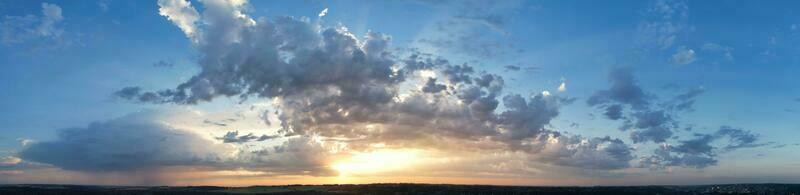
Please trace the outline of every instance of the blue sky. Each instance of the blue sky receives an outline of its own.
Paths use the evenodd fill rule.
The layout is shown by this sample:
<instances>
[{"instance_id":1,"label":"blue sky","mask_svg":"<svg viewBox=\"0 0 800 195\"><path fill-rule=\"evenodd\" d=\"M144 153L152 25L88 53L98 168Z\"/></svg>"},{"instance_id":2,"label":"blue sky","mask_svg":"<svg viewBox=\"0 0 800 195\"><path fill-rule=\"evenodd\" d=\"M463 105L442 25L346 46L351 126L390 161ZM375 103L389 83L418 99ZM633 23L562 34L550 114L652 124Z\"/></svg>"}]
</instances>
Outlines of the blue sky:
<instances>
[{"instance_id":1,"label":"blue sky","mask_svg":"<svg viewBox=\"0 0 800 195\"><path fill-rule=\"evenodd\" d=\"M448 177L452 183L543 185L681 184L747 182L798 182L798 140L791 136L800 129L800 92L795 75L800 72L796 54L800 33L800 16L793 14L796 2L716 1L621 1L599 2L569 1L194 1L172 0L148 1L10 1L0 1L0 107L7 111L0 113L0 183L206 184L223 185L275 184L288 176L298 183L426 182ZM141 144L172 148L214 145L207 147L174 149L185 160L158 152L130 150ZM227 178L233 169L265 180ZM418 162L408 168L379 160L388 158ZM46 173L83 178L73 181L45 178ZM153 142L161 134L179 135L167 143ZM470 148L475 152L461 151L435 142ZM142 173L138 180L121 177L130 172ZM95 162L77 167L70 163L76 160ZM181 173L171 178L152 170ZM414 67L411 62L429 62L428 66ZM204 171L190 172L184 167L199 167ZM424 175L412 170L438 170ZM82 142L95 140L106 148ZM133 157L123 163L119 155ZM357 170L351 167L383 167Z\"/></svg>"}]
</instances>

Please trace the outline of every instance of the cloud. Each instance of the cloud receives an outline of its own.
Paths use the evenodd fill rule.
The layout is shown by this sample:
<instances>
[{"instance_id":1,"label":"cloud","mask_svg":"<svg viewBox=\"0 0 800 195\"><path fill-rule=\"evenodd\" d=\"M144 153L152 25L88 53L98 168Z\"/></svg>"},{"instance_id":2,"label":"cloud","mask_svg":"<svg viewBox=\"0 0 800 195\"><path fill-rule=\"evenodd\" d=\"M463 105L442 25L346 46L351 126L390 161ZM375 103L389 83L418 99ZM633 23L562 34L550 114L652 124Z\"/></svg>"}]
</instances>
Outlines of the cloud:
<instances>
[{"instance_id":1,"label":"cloud","mask_svg":"<svg viewBox=\"0 0 800 195\"><path fill-rule=\"evenodd\" d=\"M318 15L318 17L321 17L319 18L326 16L328 12L328 8L326 8L322 10Z\"/></svg>"},{"instance_id":2,"label":"cloud","mask_svg":"<svg viewBox=\"0 0 800 195\"><path fill-rule=\"evenodd\" d=\"M38 46L45 47L58 47L71 45L71 43L63 37L64 31L62 24L63 19L62 10L58 5L46 3L42 3L41 15L9 16L4 16L0 22L0 37L2 42L6 45L14 45L28 43Z\"/></svg>"},{"instance_id":3,"label":"cloud","mask_svg":"<svg viewBox=\"0 0 800 195\"><path fill-rule=\"evenodd\" d=\"M255 165L269 165L270 171L283 170L290 172L311 170L309 174L326 174L329 169L330 145L345 145L349 151L369 151L374 144L380 144L387 148L415 148L450 151L471 150L491 152L499 148L522 152L531 156L546 154L532 160L559 166L610 170L628 167L630 149L621 140L608 138L556 137L565 145L549 145L540 139L559 134L557 130L547 128L551 121L558 116L560 107L575 101L555 94L527 96L512 93L504 94L505 81L501 76L477 70L467 63L455 64L441 57L414 51L403 57L389 49L392 38L385 34L370 32L361 37L354 35L344 27L324 28L306 19L283 17L253 20L246 15L242 4L227 2L204 2L199 25L188 38L198 40L192 44L200 53L201 58L197 62L200 72L173 88L159 91L147 91L135 86L121 89L113 94L117 97L138 102L184 104L201 104L221 97L256 98L270 99L280 122L280 139L290 138L284 146L242 153L233 163L251 169L260 170ZM261 139L253 134L240 135L235 131L217 138L229 143L242 143ZM413 80L426 82L421 88L408 89ZM497 110L501 102L505 110Z\"/></svg>"},{"instance_id":4,"label":"cloud","mask_svg":"<svg viewBox=\"0 0 800 195\"><path fill-rule=\"evenodd\" d=\"M20 139L17 139L20 143L22 146L27 146L33 143L36 143L36 141L31 139L22 138L18 138Z\"/></svg>"},{"instance_id":5,"label":"cloud","mask_svg":"<svg viewBox=\"0 0 800 195\"><path fill-rule=\"evenodd\" d=\"M559 92L565 92L566 90L566 83L564 82L562 82L557 89Z\"/></svg>"},{"instance_id":6,"label":"cloud","mask_svg":"<svg viewBox=\"0 0 800 195\"><path fill-rule=\"evenodd\" d=\"M173 167L194 167L198 169L215 171L222 170L244 170L273 175L330 175L334 173L328 166L331 160L330 148L324 148L320 143L308 137L297 137L257 136L250 134L240 136L237 131L229 132L218 138L223 144L201 136L196 129L186 129L173 127L161 120L191 113L146 111L132 114L107 121L90 123L87 127L63 129L59 131L58 137L53 140L37 142L24 147L17 154L21 161L11 158L4 159L4 164L19 163L41 163L54 166L60 169L90 173L99 173L114 172L158 175L181 170ZM277 145L264 145L239 148L227 143L238 144L242 142L274 140Z\"/></svg>"},{"instance_id":7,"label":"cloud","mask_svg":"<svg viewBox=\"0 0 800 195\"><path fill-rule=\"evenodd\" d=\"M432 93L437 93L446 89L446 87L445 85L437 84L435 78L428 78L428 79L422 89L423 92Z\"/></svg>"},{"instance_id":8,"label":"cloud","mask_svg":"<svg viewBox=\"0 0 800 195\"><path fill-rule=\"evenodd\" d=\"M521 70L521 67L520 66L512 65L507 65L503 67L506 69L504 70L511 71L517 71Z\"/></svg>"},{"instance_id":9,"label":"cloud","mask_svg":"<svg viewBox=\"0 0 800 195\"><path fill-rule=\"evenodd\" d=\"M535 72L539 70L539 68L534 66L525 66L517 64L515 65L509 65L503 66L504 70L507 71L514 71L531 72Z\"/></svg>"},{"instance_id":10,"label":"cloud","mask_svg":"<svg viewBox=\"0 0 800 195\"><path fill-rule=\"evenodd\" d=\"M415 40L416 43L435 48L432 52L441 53L446 52L463 55L469 57L485 58L490 57L497 58L514 55L522 51L508 36L506 25L512 18L524 8L524 1L512 0L499 2L482 0L467 0L465 1L418 1L441 11L442 15L431 20L433 26L426 30L431 32Z\"/></svg>"},{"instance_id":11,"label":"cloud","mask_svg":"<svg viewBox=\"0 0 800 195\"><path fill-rule=\"evenodd\" d=\"M618 68L611 71L609 78L611 85L610 89L597 91L591 97L587 99L587 104L593 107L602 108L605 110L603 114L609 119L616 120L624 119L620 130L634 130L630 135L634 143L638 143L651 141L659 143L664 142L673 135L672 129L680 128L679 123L676 119L680 111L693 111L693 106L696 97L704 93L705 89L701 87L690 90L667 101L657 102L658 98L654 95L646 91L638 85L634 77L630 68ZM628 112L625 108L627 106L631 108Z\"/></svg>"},{"instance_id":12,"label":"cloud","mask_svg":"<svg viewBox=\"0 0 800 195\"><path fill-rule=\"evenodd\" d=\"M733 61L734 59L732 52L733 48L728 46L724 46L719 44L713 43L706 43L700 48L704 51L720 53L725 60L729 61Z\"/></svg>"},{"instance_id":13,"label":"cloud","mask_svg":"<svg viewBox=\"0 0 800 195\"><path fill-rule=\"evenodd\" d=\"M173 63L162 60L160 60L153 64L154 67L173 67L174 65Z\"/></svg>"},{"instance_id":14,"label":"cloud","mask_svg":"<svg viewBox=\"0 0 800 195\"><path fill-rule=\"evenodd\" d=\"M606 107L606 112L605 110L604 115L609 119L614 120L618 120L622 118L622 114L623 108L622 106L618 104L614 104Z\"/></svg>"},{"instance_id":15,"label":"cloud","mask_svg":"<svg viewBox=\"0 0 800 195\"><path fill-rule=\"evenodd\" d=\"M737 128L733 128L728 126L722 126L715 133L709 134L695 134L694 138L687 140L682 140L675 146L666 144L657 149L653 155L642 158L640 166L655 169L663 169L670 166L674 166L698 168L703 168L715 165L718 163L717 157L719 153L732 151L736 149L758 147L767 145L770 143L757 143L759 136L749 131ZM725 143L714 143L726 139Z\"/></svg>"},{"instance_id":16,"label":"cloud","mask_svg":"<svg viewBox=\"0 0 800 195\"><path fill-rule=\"evenodd\" d=\"M662 50L672 48L676 41L681 40L681 36L685 35L690 28L688 24L689 10L688 4L684 1L676 0L656 0L646 11L644 15L645 20L640 23L638 27L638 40L646 48L653 47Z\"/></svg>"},{"instance_id":17,"label":"cloud","mask_svg":"<svg viewBox=\"0 0 800 195\"><path fill-rule=\"evenodd\" d=\"M0 166L13 166L18 164L22 162L22 161L20 158L12 156L8 156L6 157L0 158Z\"/></svg>"},{"instance_id":18,"label":"cloud","mask_svg":"<svg viewBox=\"0 0 800 195\"><path fill-rule=\"evenodd\" d=\"M199 14L191 4L191 2L184 0L158 0L159 14L165 17L172 22L177 26L189 37L194 38L197 31L197 26L196 24L200 18Z\"/></svg>"},{"instance_id":19,"label":"cloud","mask_svg":"<svg viewBox=\"0 0 800 195\"><path fill-rule=\"evenodd\" d=\"M239 136L237 131L231 131L227 133L223 136L215 139L221 140L225 143L244 143L254 141L263 141L277 138L280 136L269 136L267 135L257 136L252 133L246 134L248 135L243 135Z\"/></svg>"},{"instance_id":20,"label":"cloud","mask_svg":"<svg viewBox=\"0 0 800 195\"><path fill-rule=\"evenodd\" d=\"M125 87L113 93L113 96L141 103L166 103L161 96L165 94L161 94L152 92L143 92L140 87Z\"/></svg>"},{"instance_id":21,"label":"cloud","mask_svg":"<svg viewBox=\"0 0 800 195\"><path fill-rule=\"evenodd\" d=\"M694 111L693 106L695 102L696 97L706 92L706 89L702 87L696 87L698 88L693 88L685 92L674 97L672 101L669 105L671 109L674 109L678 111Z\"/></svg>"},{"instance_id":22,"label":"cloud","mask_svg":"<svg viewBox=\"0 0 800 195\"><path fill-rule=\"evenodd\" d=\"M685 65L693 63L696 59L696 55L694 50L681 47L675 54L673 54L670 60L671 64L681 65Z\"/></svg>"},{"instance_id":23,"label":"cloud","mask_svg":"<svg viewBox=\"0 0 800 195\"><path fill-rule=\"evenodd\" d=\"M26 160L54 165L67 170L90 171L126 171L177 165L203 165L212 164L220 160L226 148L185 130L177 129L158 122L149 113L138 113L109 121L92 123L88 127L64 129L60 130L57 139L50 141L44 141L31 144L19 152L19 157Z\"/></svg>"},{"instance_id":24,"label":"cloud","mask_svg":"<svg viewBox=\"0 0 800 195\"><path fill-rule=\"evenodd\" d=\"M638 129L643 129L640 131L635 131L631 133L631 138L635 143L648 141L663 142L672 136L671 128L677 128L677 126L671 115L662 110L656 111L648 111L638 112L634 114L635 122L634 127Z\"/></svg>"},{"instance_id":25,"label":"cloud","mask_svg":"<svg viewBox=\"0 0 800 195\"><path fill-rule=\"evenodd\" d=\"M765 143L757 143L759 135L753 133L749 131L738 128L734 128L729 126L722 126L716 133L716 137L728 137L728 143L723 149L727 151L743 148L747 148L758 147L763 146L768 144Z\"/></svg>"},{"instance_id":26,"label":"cloud","mask_svg":"<svg viewBox=\"0 0 800 195\"><path fill-rule=\"evenodd\" d=\"M298 174L318 176L329 176L338 174L331 166L333 154L329 152L330 149L324 146L310 137L306 136L302 136L289 139L281 144L270 149L255 151L248 154L242 155L240 161L247 162L249 167L256 167L252 170L263 170L283 174Z\"/></svg>"},{"instance_id":27,"label":"cloud","mask_svg":"<svg viewBox=\"0 0 800 195\"><path fill-rule=\"evenodd\" d=\"M604 170L625 168L629 167L629 162L633 157L631 150L624 142L618 139L613 139L609 137L595 138L588 139L577 136L566 136L568 135L555 136L551 134L547 139L546 145L542 151L535 156L546 162L562 165L566 165L574 167L579 167L587 169Z\"/></svg>"},{"instance_id":28,"label":"cloud","mask_svg":"<svg viewBox=\"0 0 800 195\"><path fill-rule=\"evenodd\" d=\"M615 102L629 105L638 110L646 109L649 106L652 96L648 94L637 84L632 72L632 68L619 68L612 70L609 74L609 79L612 84L610 89L597 91L591 97L587 99L587 103L591 106Z\"/></svg>"}]
</instances>

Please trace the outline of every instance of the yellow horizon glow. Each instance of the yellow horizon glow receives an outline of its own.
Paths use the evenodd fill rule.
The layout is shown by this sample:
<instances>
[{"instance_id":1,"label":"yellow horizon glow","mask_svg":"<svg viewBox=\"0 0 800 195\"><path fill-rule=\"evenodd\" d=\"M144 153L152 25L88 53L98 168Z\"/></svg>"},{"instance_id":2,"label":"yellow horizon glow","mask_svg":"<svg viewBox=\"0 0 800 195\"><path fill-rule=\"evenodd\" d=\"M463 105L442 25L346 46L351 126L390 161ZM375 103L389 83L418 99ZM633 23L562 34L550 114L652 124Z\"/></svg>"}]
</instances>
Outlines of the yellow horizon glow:
<instances>
[{"instance_id":1,"label":"yellow horizon glow","mask_svg":"<svg viewBox=\"0 0 800 195\"><path fill-rule=\"evenodd\" d=\"M339 172L339 177L344 177L366 175L402 170L410 168L419 161L418 152L413 150L377 150L377 151L358 153L352 155L347 159L333 163L332 168Z\"/></svg>"}]
</instances>

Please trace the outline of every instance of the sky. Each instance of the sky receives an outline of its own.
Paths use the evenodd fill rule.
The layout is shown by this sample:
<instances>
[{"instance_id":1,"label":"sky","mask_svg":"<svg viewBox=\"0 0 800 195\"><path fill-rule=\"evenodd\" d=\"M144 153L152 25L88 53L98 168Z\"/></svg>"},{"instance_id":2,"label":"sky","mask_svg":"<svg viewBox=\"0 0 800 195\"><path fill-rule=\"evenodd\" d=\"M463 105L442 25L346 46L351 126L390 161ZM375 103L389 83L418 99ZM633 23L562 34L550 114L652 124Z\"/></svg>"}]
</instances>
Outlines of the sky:
<instances>
[{"instance_id":1,"label":"sky","mask_svg":"<svg viewBox=\"0 0 800 195\"><path fill-rule=\"evenodd\" d=\"M725 183L800 183L800 141L795 136L800 129L800 92L797 76L800 71L800 15L794 14L799 2L713 1L489 1L485 0L441 1L322 1L173 0L121 1L0 0L0 148L0 183L43 183L120 185L223 185L227 186L350 183L438 183L551 186L712 184Z\"/></svg>"}]
</instances>

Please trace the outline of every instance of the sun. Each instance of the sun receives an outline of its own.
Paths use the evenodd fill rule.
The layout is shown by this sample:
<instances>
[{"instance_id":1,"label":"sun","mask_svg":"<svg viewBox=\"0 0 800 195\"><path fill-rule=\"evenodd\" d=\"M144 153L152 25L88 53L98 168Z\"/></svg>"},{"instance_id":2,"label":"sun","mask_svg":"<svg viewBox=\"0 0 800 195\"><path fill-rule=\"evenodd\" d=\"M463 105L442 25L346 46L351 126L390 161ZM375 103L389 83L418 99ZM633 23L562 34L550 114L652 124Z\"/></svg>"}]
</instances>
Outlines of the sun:
<instances>
[{"instance_id":1,"label":"sun","mask_svg":"<svg viewBox=\"0 0 800 195\"><path fill-rule=\"evenodd\" d=\"M372 174L383 173L407 169L409 168L418 161L418 152L411 150L378 150L380 151L375 151L363 153L357 153L344 160L334 163L332 167L339 172L340 176L370 175Z\"/></svg>"}]
</instances>

